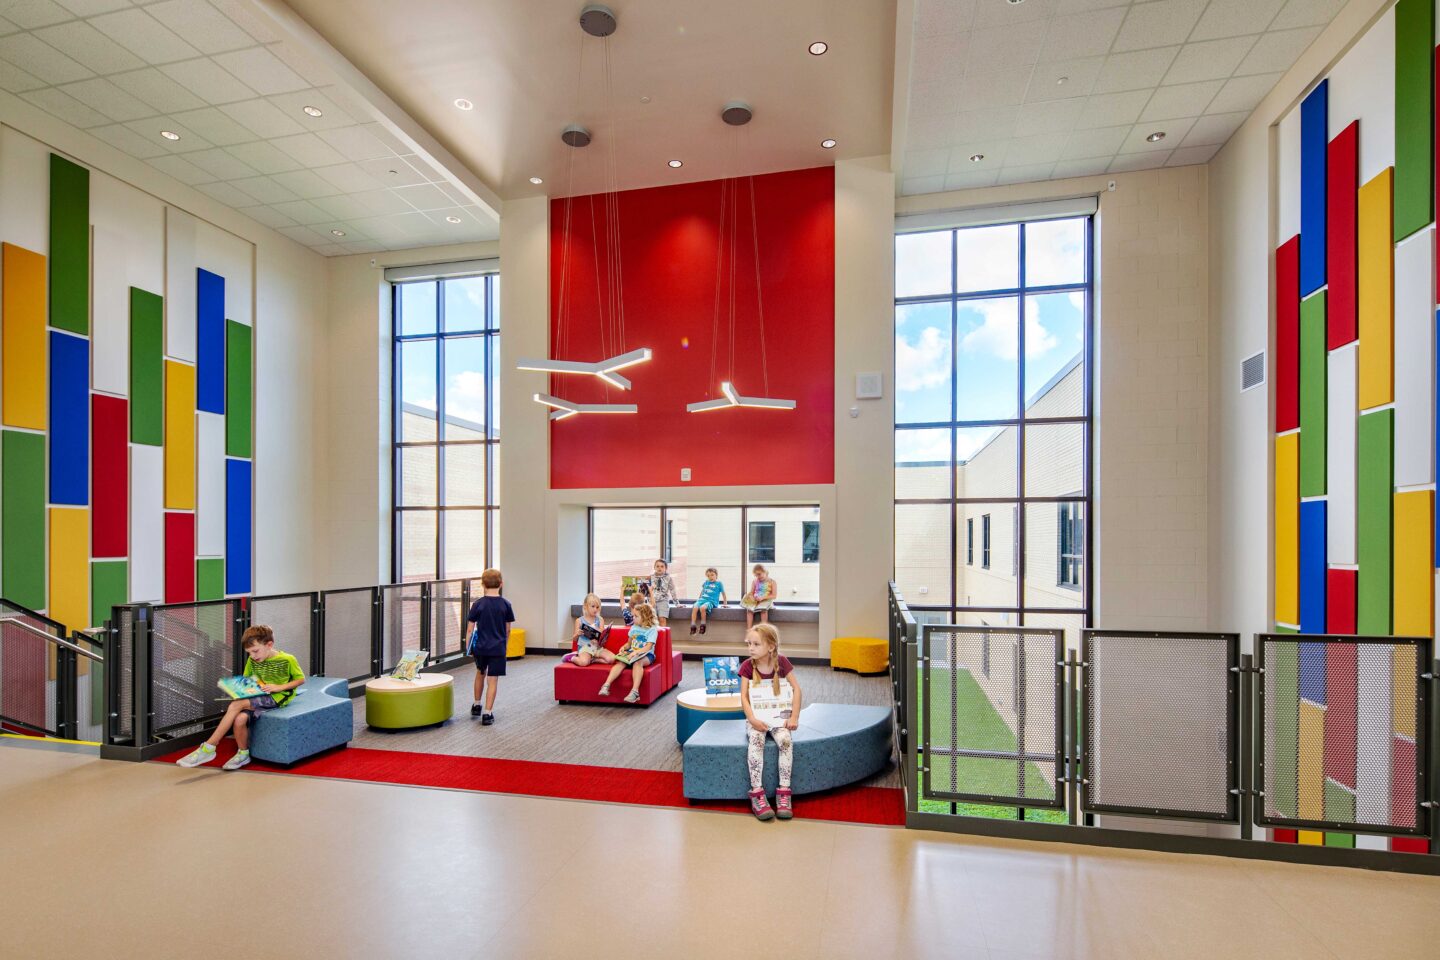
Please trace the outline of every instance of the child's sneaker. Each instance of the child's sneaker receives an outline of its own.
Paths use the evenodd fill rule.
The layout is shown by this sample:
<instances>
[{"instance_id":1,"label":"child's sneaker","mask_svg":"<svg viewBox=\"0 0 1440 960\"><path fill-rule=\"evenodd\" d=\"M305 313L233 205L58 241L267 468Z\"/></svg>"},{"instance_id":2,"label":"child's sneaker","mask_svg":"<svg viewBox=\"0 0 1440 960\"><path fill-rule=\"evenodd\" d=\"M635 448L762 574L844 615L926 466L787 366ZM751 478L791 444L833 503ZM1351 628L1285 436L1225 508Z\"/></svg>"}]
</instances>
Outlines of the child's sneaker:
<instances>
[{"instance_id":1,"label":"child's sneaker","mask_svg":"<svg viewBox=\"0 0 1440 960\"><path fill-rule=\"evenodd\" d=\"M251 756L249 750L240 750L224 764L222 769L228 771L238 770L251 762Z\"/></svg>"},{"instance_id":2,"label":"child's sneaker","mask_svg":"<svg viewBox=\"0 0 1440 960\"><path fill-rule=\"evenodd\" d=\"M610 693L610 684L605 684L598 690L598 695L602 697L608 696Z\"/></svg>"},{"instance_id":3,"label":"child's sneaker","mask_svg":"<svg viewBox=\"0 0 1440 960\"><path fill-rule=\"evenodd\" d=\"M690 634L695 635L698 629L696 624L692 623L690 626Z\"/></svg>"},{"instance_id":4,"label":"child's sneaker","mask_svg":"<svg viewBox=\"0 0 1440 960\"><path fill-rule=\"evenodd\" d=\"M636 703L640 697L640 693L638 689L634 689L624 697L624 702L629 703Z\"/></svg>"},{"instance_id":5,"label":"child's sneaker","mask_svg":"<svg viewBox=\"0 0 1440 960\"><path fill-rule=\"evenodd\" d=\"M483 713L483 708L482 703L478 702L473 703L470 709L470 714L472 717L481 716Z\"/></svg>"},{"instance_id":6,"label":"child's sneaker","mask_svg":"<svg viewBox=\"0 0 1440 960\"><path fill-rule=\"evenodd\" d=\"M763 789L750 792L749 797L752 811L759 821L769 821L776 816L775 812L771 807Z\"/></svg>"},{"instance_id":7,"label":"child's sneaker","mask_svg":"<svg viewBox=\"0 0 1440 960\"><path fill-rule=\"evenodd\" d=\"M702 635L706 633L707 625L702 623L699 629L699 633Z\"/></svg>"},{"instance_id":8,"label":"child's sneaker","mask_svg":"<svg viewBox=\"0 0 1440 960\"><path fill-rule=\"evenodd\" d=\"M777 790L775 801L775 809L777 818L781 820L787 820L792 819L793 814L792 792L789 788L781 788Z\"/></svg>"},{"instance_id":9,"label":"child's sneaker","mask_svg":"<svg viewBox=\"0 0 1440 960\"><path fill-rule=\"evenodd\" d=\"M199 766L213 761L216 757L216 748L207 743L203 743L189 754L177 761L177 765L188 768Z\"/></svg>"},{"instance_id":10,"label":"child's sneaker","mask_svg":"<svg viewBox=\"0 0 1440 960\"><path fill-rule=\"evenodd\" d=\"M495 721L495 717L493 713L484 713L481 720L482 725L493 725Z\"/></svg>"}]
</instances>

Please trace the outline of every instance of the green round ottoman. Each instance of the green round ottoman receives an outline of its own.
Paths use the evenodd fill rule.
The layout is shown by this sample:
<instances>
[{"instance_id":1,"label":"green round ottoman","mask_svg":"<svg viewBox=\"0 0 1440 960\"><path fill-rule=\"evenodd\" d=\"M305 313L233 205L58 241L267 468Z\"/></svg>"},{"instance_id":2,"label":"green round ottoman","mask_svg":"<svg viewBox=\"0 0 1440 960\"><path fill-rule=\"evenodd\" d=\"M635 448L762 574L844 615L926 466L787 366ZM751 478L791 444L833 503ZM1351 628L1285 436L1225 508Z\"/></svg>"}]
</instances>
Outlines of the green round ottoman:
<instances>
[{"instance_id":1,"label":"green round ottoman","mask_svg":"<svg viewBox=\"0 0 1440 960\"><path fill-rule=\"evenodd\" d=\"M453 711L453 677L449 674L419 674L414 681L402 680L387 677L368 680L365 688L366 720L369 726L384 729L405 729L439 724L451 718Z\"/></svg>"}]
</instances>

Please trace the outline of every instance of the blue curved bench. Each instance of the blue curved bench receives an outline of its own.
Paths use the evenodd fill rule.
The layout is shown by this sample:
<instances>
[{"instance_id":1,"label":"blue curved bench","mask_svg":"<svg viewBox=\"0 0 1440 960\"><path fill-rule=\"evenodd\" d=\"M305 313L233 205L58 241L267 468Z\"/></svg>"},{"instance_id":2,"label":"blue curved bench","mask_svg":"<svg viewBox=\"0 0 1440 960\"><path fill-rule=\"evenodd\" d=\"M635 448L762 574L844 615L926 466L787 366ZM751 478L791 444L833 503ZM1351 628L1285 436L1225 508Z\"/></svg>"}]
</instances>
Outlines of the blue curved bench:
<instances>
[{"instance_id":1,"label":"blue curved bench","mask_svg":"<svg viewBox=\"0 0 1440 960\"><path fill-rule=\"evenodd\" d=\"M860 781L887 768L891 757L891 712L887 707L816 703L804 707L798 729L794 733L794 764L791 789L797 794L813 793ZM748 795L749 785L746 763L746 720L708 720L683 745L683 795L689 799L743 799ZM773 793L778 783L778 749L772 738L767 737L764 782L766 792Z\"/></svg>"},{"instance_id":2,"label":"blue curved bench","mask_svg":"<svg viewBox=\"0 0 1440 960\"><path fill-rule=\"evenodd\" d=\"M328 749L346 744L353 738L353 711L348 695L348 681L343 678L311 677L299 688L297 696L287 706L263 712L252 727L251 752L256 759L278 764L290 764Z\"/></svg>"}]
</instances>

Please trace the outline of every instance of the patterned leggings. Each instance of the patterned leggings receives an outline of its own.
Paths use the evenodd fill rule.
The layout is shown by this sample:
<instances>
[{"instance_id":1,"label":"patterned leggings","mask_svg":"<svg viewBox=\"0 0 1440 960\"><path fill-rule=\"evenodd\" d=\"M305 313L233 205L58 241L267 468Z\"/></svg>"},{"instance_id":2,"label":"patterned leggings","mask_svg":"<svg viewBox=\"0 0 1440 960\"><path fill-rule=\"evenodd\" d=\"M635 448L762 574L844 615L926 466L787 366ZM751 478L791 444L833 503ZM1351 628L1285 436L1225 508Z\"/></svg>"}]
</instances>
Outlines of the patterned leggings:
<instances>
[{"instance_id":1,"label":"patterned leggings","mask_svg":"<svg viewBox=\"0 0 1440 960\"><path fill-rule=\"evenodd\" d=\"M766 732L749 727L748 732L747 764L752 792L762 789ZM793 760L793 742L790 730L783 726L770 727L768 732L776 741L779 751L779 788L788 789L790 785Z\"/></svg>"}]
</instances>

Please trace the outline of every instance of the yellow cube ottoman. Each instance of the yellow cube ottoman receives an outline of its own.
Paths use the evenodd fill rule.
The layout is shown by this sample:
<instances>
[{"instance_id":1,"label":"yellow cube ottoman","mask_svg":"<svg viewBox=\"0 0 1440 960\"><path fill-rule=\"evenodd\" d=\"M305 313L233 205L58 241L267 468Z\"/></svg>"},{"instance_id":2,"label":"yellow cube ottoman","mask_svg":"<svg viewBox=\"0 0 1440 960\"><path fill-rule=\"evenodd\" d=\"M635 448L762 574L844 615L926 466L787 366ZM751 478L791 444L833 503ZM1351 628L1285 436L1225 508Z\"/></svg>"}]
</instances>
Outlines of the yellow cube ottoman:
<instances>
[{"instance_id":1,"label":"yellow cube ottoman","mask_svg":"<svg viewBox=\"0 0 1440 960\"><path fill-rule=\"evenodd\" d=\"M515 659L524 658L526 651L526 632L524 628L516 628L512 627L509 634L506 652L507 659Z\"/></svg>"},{"instance_id":2,"label":"yellow cube ottoman","mask_svg":"<svg viewBox=\"0 0 1440 960\"><path fill-rule=\"evenodd\" d=\"M888 670L888 642L882 638L859 637L834 638L831 644L831 669L848 669L863 674L882 673Z\"/></svg>"}]
</instances>

